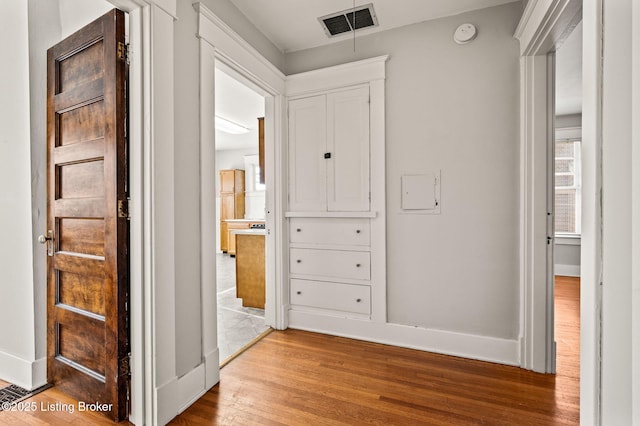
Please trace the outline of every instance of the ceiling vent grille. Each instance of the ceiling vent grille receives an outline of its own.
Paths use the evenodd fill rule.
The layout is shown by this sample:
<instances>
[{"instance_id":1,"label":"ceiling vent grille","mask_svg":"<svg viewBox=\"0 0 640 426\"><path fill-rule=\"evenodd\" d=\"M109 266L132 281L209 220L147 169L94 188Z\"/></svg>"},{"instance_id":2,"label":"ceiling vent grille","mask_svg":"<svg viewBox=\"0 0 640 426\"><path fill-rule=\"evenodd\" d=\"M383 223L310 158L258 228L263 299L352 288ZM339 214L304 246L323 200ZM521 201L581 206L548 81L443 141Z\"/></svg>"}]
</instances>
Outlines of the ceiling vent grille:
<instances>
[{"instance_id":1,"label":"ceiling vent grille","mask_svg":"<svg viewBox=\"0 0 640 426\"><path fill-rule=\"evenodd\" d=\"M345 33L366 28L378 26L378 22L372 3L363 6L359 6L354 9L350 9L318 18L319 21L328 37L333 37Z\"/></svg>"}]
</instances>

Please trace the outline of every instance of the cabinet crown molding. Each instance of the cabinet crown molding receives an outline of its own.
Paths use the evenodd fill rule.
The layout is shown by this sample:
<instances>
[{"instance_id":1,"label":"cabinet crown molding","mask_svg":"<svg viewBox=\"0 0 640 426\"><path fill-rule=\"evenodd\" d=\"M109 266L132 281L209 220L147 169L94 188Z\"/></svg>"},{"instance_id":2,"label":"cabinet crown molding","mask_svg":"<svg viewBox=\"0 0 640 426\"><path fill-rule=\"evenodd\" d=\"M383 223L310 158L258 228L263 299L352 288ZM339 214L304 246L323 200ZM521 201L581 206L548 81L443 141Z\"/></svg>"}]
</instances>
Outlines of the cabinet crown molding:
<instances>
[{"instance_id":1,"label":"cabinet crown molding","mask_svg":"<svg viewBox=\"0 0 640 426\"><path fill-rule=\"evenodd\" d=\"M384 80L386 76L385 62L389 59L389 55L384 55L367 59L314 70L287 76L285 82L285 92L287 96L292 96L324 91L367 83L376 80Z\"/></svg>"}]
</instances>

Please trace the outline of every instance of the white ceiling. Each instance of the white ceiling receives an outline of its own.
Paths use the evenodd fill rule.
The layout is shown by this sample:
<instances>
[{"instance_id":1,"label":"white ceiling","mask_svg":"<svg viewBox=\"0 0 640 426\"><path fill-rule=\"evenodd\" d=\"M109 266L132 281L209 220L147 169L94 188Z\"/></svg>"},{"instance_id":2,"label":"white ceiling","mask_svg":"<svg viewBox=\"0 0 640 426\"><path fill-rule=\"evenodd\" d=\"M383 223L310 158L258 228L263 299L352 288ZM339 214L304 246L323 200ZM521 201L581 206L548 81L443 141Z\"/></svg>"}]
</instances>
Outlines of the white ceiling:
<instances>
[{"instance_id":1,"label":"white ceiling","mask_svg":"<svg viewBox=\"0 0 640 426\"><path fill-rule=\"evenodd\" d=\"M328 44L353 37L352 33L329 38L325 34L317 18L329 14L353 8L354 0L230 0L256 27L280 49L284 52L294 51ZM373 3L379 26L358 31L358 34L364 35L446 16L450 16L473 10L509 3L517 0L355 0L355 6Z\"/></svg>"},{"instance_id":2,"label":"white ceiling","mask_svg":"<svg viewBox=\"0 0 640 426\"><path fill-rule=\"evenodd\" d=\"M562 115L582 113L582 21L573 31L556 52L556 115Z\"/></svg>"},{"instance_id":3,"label":"white ceiling","mask_svg":"<svg viewBox=\"0 0 640 426\"><path fill-rule=\"evenodd\" d=\"M215 82L215 103L216 115L251 129L249 133L238 135L234 135L216 130L216 150L225 150L255 148L257 155L258 139L258 117L264 117L265 107L265 102L263 97L221 70L216 69Z\"/></svg>"}]
</instances>

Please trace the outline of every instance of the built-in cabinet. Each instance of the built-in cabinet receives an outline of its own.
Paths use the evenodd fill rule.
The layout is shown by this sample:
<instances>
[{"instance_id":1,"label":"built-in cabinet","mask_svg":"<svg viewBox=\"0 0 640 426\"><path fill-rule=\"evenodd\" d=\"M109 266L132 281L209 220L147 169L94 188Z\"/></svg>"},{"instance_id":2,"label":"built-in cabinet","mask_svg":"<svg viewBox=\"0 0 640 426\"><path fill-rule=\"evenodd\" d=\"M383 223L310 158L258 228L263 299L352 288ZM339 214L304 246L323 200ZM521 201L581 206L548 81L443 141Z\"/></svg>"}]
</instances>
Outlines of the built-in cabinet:
<instances>
[{"instance_id":1,"label":"built-in cabinet","mask_svg":"<svg viewBox=\"0 0 640 426\"><path fill-rule=\"evenodd\" d=\"M231 170L220 170L219 175L221 206L220 219L220 246L222 252L227 252L229 243L229 233L227 225L227 220L232 219L244 219L245 211L245 174L243 170L233 169Z\"/></svg>"},{"instance_id":2,"label":"built-in cabinet","mask_svg":"<svg viewBox=\"0 0 640 426\"><path fill-rule=\"evenodd\" d=\"M370 298L371 262L369 223L370 219L366 218L290 218L290 276L291 304L299 308L313 308L352 314L357 316L370 314L371 310Z\"/></svg>"},{"instance_id":3,"label":"built-in cabinet","mask_svg":"<svg viewBox=\"0 0 640 426\"><path fill-rule=\"evenodd\" d=\"M289 103L289 211L370 211L370 152L369 129L369 86L364 86L292 100Z\"/></svg>"},{"instance_id":4,"label":"built-in cabinet","mask_svg":"<svg viewBox=\"0 0 640 426\"><path fill-rule=\"evenodd\" d=\"M370 319L372 312L372 271L371 220L377 215L371 211L370 193L371 170L370 155L370 112L369 85L362 85L291 99L288 104L289 204L289 283L291 310L295 313L337 316L356 319ZM322 329L321 323L310 327ZM290 325L297 326L295 318Z\"/></svg>"}]
</instances>

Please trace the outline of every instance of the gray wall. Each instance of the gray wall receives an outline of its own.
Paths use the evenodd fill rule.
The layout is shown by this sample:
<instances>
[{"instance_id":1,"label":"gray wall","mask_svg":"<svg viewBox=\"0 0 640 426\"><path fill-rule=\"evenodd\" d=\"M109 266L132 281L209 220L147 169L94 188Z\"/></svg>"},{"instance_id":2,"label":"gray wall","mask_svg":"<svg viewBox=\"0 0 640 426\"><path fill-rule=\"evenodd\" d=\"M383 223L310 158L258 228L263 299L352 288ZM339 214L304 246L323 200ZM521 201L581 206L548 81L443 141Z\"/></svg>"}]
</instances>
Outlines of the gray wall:
<instances>
[{"instance_id":1,"label":"gray wall","mask_svg":"<svg viewBox=\"0 0 640 426\"><path fill-rule=\"evenodd\" d=\"M174 76L175 118L174 122L175 136L174 164L175 170L175 284L176 322L176 375L181 376L202 362L202 341L200 261L200 213L199 106L199 53L198 42L195 36L197 15L189 1L177 1L178 18L175 22L174 45L175 49Z\"/></svg>"},{"instance_id":2,"label":"gray wall","mask_svg":"<svg viewBox=\"0 0 640 426\"><path fill-rule=\"evenodd\" d=\"M555 117L555 128L581 127L582 123L582 114L571 114L567 115L560 115Z\"/></svg>"},{"instance_id":3,"label":"gray wall","mask_svg":"<svg viewBox=\"0 0 640 426\"><path fill-rule=\"evenodd\" d=\"M245 40L281 71L284 69L284 54L252 24L240 10L228 0L199 0L204 4ZM187 1L181 0L177 1L182 2L187 3Z\"/></svg>"},{"instance_id":4,"label":"gray wall","mask_svg":"<svg viewBox=\"0 0 640 426\"><path fill-rule=\"evenodd\" d=\"M518 338L519 306L519 47L513 36L523 6L518 2L357 38L355 54L352 41L285 54L285 70L289 74L389 53L387 68L386 95L388 315L390 322L510 339ZM430 170L442 170L441 196L442 210L441 215L404 215L400 213L400 178L403 173L417 173ZM478 27L479 37L469 45L455 45L452 37L457 26L470 21Z\"/></svg>"}]
</instances>

